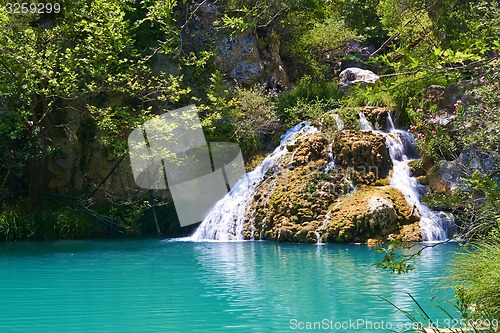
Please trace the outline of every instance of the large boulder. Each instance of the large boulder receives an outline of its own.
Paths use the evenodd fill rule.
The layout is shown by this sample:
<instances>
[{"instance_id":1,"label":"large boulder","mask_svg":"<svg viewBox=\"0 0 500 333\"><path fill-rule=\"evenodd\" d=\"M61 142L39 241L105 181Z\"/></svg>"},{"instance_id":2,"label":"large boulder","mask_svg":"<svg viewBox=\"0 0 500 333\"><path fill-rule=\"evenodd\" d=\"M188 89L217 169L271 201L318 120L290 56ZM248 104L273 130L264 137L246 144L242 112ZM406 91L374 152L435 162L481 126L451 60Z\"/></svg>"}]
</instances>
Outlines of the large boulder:
<instances>
[{"instance_id":1,"label":"large boulder","mask_svg":"<svg viewBox=\"0 0 500 333\"><path fill-rule=\"evenodd\" d=\"M257 35L253 30L248 30L233 36L226 36L218 39L216 50L215 61L216 66L222 71L226 73L237 83L249 86L256 84L266 84L271 87L278 88L286 85L288 80L279 55L279 40L272 33L261 36Z\"/></svg>"},{"instance_id":2,"label":"large boulder","mask_svg":"<svg viewBox=\"0 0 500 333\"><path fill-rule=\"evenodd\" d=\"M238 83L249 85L259 82L264 73L264 64L260 56L257 45L257 41L251 30L233 37L227 36L222 38L219 42L217 47L216 62L216 66L226 73Z\"/></svg>"},{"instance_id":3,"label":"large boulder","mask_svg":"<svg viewBox=\"0 0 500 333\"><path fill-rule=\"evenodd\" d=\"M499 180L500 176L500 156L494 153L486 154L478 149L474 149L474 147L468 147L463 149L459 156L453 161L440 161L438 168L440 177L445 183L448 188L452 191L462 188L466 185L462 179L470 175L475 171L485 174L492 175L493 179Z\"/></svg>"},{"instance_id":4,"label":"large boulder","mask_svg":"<svg viewBox=\"0 0 500 333\"><path fill-rule=\"evenodd\" d=\"M348 68L342 71L339 76L340 80L339 89L346 93L350 86L358 84L362 87L375 84L375 83L379 78L379 76L372 72L372 71L353 67L352 68Z\"/></svg>"},{"instance_id":5,"label":"large boulder","mask_svg":"<svg viewBox=\"0 0 500 333\"><path fill-rule=\"evenodd\" d=\"M418 220L418 217L413 209L408 205L403 194L398 190L389 186L381 186L379 187L360 187L346 199L336 206L329 212L329 216L322 227L322 237L325 241L332 242L355 242L366 241L369 239L379 239L383 241L395 238L402 239L401 232L404 225L412 224Z\"/></svg>"}]
</instances>

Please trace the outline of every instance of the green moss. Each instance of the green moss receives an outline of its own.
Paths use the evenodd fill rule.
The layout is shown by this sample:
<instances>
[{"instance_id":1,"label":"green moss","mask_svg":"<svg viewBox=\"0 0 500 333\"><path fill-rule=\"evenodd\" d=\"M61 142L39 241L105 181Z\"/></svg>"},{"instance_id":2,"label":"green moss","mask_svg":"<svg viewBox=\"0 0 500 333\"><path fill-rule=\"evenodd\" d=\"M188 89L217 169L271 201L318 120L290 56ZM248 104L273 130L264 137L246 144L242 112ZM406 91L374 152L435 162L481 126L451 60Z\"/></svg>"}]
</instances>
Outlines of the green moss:
<instances>
[{"instance_id":1,"label":"green moss","mask_svg":"<svg viewBox=\"0 0 500 333\"><path fill-rule=\"evenodd\" d=\"M415 222L417 218L413 213L411 207L409 207L402 193L398 190L389 186L374 187L370 186L358 187L355 192L338 204L335 204L331 206L330 220L326 228L327 233L324 237L329 241L342 242L362 241L371 238L386 238L390 233L398 234L402 225L409 224ZM378 198L392 204L394 208L394 218L392 221L388 216L374 213L369 211L370 199Z\"/></svg>"}]
</instances>

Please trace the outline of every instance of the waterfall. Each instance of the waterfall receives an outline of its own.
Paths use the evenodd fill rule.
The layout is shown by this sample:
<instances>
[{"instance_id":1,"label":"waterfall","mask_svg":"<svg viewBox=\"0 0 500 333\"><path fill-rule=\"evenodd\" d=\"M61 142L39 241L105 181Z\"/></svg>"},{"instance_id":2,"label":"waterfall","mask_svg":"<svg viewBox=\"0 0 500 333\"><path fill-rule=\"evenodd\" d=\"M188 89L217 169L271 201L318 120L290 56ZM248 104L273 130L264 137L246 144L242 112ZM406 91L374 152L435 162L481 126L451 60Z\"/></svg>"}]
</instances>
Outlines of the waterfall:
<instances>
[{"instance_id":1,"label":"waterfall","mask_svg":"<svg viewBox=\"0 0 500 333\"><path fill-rule=\"evenodd\" d=\"M335 168L335 160L334 156L332 152L333 147L333 143L330 143L328 147L328 153L327 164L324 170L324 173L328 173L330 171Z\"/></svg>"},{"instance_id":2,"label":"waterfall","mask_svg":"<svg viewBox=\"0 0 500 333\"><path fill-rule=\"evenodd\" d=\"M320 132L317 128L310 126L308 122L302 122L288 130L281 138L280 145L271 153L265 159L257 168L240 179L227 195L223 198L212 208L193 235L187 239L195 241L204 240L217 240L224 241L244 239L244 223L258 187L264 179L267 172L278 168L280 161L287 152L286 145L292 144L299 135ZM362 113L359 114L361 130L374 132L382 135L386 138L386 142L393 165L393 170L390 185L400 190L404 195L410 206L417 210L420 216L420 225L424 241L438 241L448 239L454 232L453 218L445 213L433 211L419 200L424 189L415 178L410 176L409 163L418 157L413 136L406 131L395 129L391 116L387 118L388 128L387 132L375 130ZM329 145L327 170L335 168L335 162L331 147ZM330 217L327 213L323 226ZM315 231L320 232L321 226Z\"/></svg>"},{"instance_id":3,"label":"waterfall","mask_svg":"<svg viewBox=\"0 0 500 333\"><path fill-rule=\"evenodd\" d=\"M334 121L335 119L336 125L338 130L343 130L345 126L344 127L344 123L341 119L338 114L334 113L333 115Z\"/></svg>"},{"instance_id":4,"label":"waterfall","mask_svg":"<svg viewBox=\"0 0 500 333\"><path fill-rule=\"evenodd\" d=\"M244 239L243 231L243 227L247 211L251 204L258 187L264 178L266 173L269 169L277 167L279 161L287 152L286 145L293 143L299 134L304 134L317 133L319 130L312 126L306 121L298 124L287 131L281 138L280 144L273 152L269 154L259 166L253 171L248 173L239 180L227 195L222 198L210 211L195 232L190 238L192 240L219 240L223 241Z\"/></svg>"},{"instance_id":5,"label":"waterfall","mask_svg":"<svg viewBox=\"0 0 500 333\"><path fill-rule=\"evenodd\" d=\"M438 241L445 240L453 236L454 228L453 217L443 212L439 212L433 211L420 201L421 193L424 188L415 178L410 176L410 169L408 164L416 158L416 150L413 137L409 132L396 129L393 124L392 118L389 113L388 122L390 127L388 133L377 131L385 136L391 159L393 163L393 170L390 185L396 188L402 192L410 206L417 209L420 215L420 225L424 241Z\"/></svg>"},{"instance_id":6,"label":"waterfall","mask_svg":"<svg viewBox=\"0 0 500 333\"><path fill-rule=\"evenodd\" d=\"M360 121L360 129L363 131L373 131L374 129L365 117L365 116L362 112L358 113Z\"/></svg>"}]
</instances>

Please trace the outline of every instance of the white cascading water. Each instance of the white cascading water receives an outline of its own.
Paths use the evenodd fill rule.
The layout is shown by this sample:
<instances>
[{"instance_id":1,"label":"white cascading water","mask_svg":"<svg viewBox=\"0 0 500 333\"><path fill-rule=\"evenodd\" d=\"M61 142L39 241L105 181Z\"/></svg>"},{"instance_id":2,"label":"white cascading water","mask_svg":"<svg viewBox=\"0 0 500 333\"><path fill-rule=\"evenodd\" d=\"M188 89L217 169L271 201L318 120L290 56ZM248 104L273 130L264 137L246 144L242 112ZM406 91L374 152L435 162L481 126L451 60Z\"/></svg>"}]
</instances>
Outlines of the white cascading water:
<instances>
[{"instance_id":1,"label":"white cascading water","mask_svg":"<svg viewBox=\"0 0 500 333\"><path fill-rule=\"evenodd\" d=\"M332 147L333 143L330 143L329 147L328 148L328 156L327 165L325 168L324 172L327 173L331 171L331 170L335 168L335 160L334 156L332 152ZM338 115L334 113L333 116L334 119L338 130L341 131L344 129L344 123Z\"/></svg>"},{"instance_id":2,"label":"white cascading water","mask_svg":"<svg viewBox=\"0 0 500 333\"><path fill-rule=\"evenodd\" d=\"M454 225L453 217L443 212L439 212L433 211L419 200L421 196L420 191L422 187L415 178L410 176L409 162L413 161L416 153L413 136L407 131L395 129L390 113L388 117L388 132L377 131L373 129L362 114L360 114L360 123L363 130L370 130L384 135L389 149L389 153L393 164L393 170L390 185L396 188L402 192L410 206L417 209L420 215L420 225L422 232L423 240L429 242L445 240L452 236Z\"/></svg>"},{"instance_id":3,"label":"white cascading water","mask_svg":"<svg viewBox=\"0 0 500 333\"><path fill-rule=\"evenodd\" d=\"M362 113L359 113L360 125L360 129L363 131L367 131L374 130L373 128L365 117L366 116Z\"/></svg>"},{"instance_id":4,"label":"white cascading water","mask_svg":"<svg viewBox=\"0 0 500 333\"><path fill-rule=\"evenodd\" d=\"M244 240L243 227L247 211L251 204L258 187L264 178L266 173L269 169L277 166L279 161L287 152L286 145L292 144L299 134L305 134L316 133L320 131L311 125L306 121L298 124L286 132L281 138L280 144L273 152L269 154L259 166L253 171L248 173L239 180L227 195L222 198L210 211L195 232L189 239L194 241L205 240L218 240L222 241L237 240Z\"/></svg>"},{"instance_id":5,"label":"white cascading water","mask_svg":"<svg viewBox=\"0 0 500 333\"><path fill-rule=\"evenodd\" d=\"M339 114L333 114L333 117L336 123L336 125L338 129L339 130L343 130L344 128L344 123L338 115Z\"/></svg>"}]
</instances>

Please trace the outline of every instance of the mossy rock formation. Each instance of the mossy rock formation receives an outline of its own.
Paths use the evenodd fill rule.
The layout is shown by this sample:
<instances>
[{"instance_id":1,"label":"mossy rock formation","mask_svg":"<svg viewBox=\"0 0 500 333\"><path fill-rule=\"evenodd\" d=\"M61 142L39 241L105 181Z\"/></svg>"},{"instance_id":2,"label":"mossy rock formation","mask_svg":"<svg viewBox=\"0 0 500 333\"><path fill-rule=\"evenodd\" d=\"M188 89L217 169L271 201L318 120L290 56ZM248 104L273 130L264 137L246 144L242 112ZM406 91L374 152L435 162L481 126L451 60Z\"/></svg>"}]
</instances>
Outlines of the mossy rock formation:
<instances>
[{"instance_id":1,"label":"mossy rock formation","mask_svg":"<svg viewBox=\"0 0 500 333\"><path fill-rule=\"evenodd\" d=\"M362 186L342 201L329 212L328 218L322 226L323 236L323 240L329 242L363 242L373 239L384 241L388 239L407 239L408 237L402 234L405 225L411 224L417 221L418 217L406 201L403 194L398 190L389 186Z\"/></svg>"},{"instance_id":2,"label":"mossy rock formation","mask_svg":"<svg viewBox=\"0 0 500 333\"><path fill-rule=\"evenodd\" d=\"M278 167L269 171L267 177L258 188L250 213L245 224L245 238L305 243L328 242L350 242L385 241L389 239L416 240L415 234L420 232L416 213L408 204L400 191L388 185L388 178L392 165L384 137L376 133L346 130L317 133L299 138L294 144L287 146L288 152ZM334 167L329 160L329 153L334 157ZM404 235L403 230L411 235Z\"/></svg>"}]
</instances>

